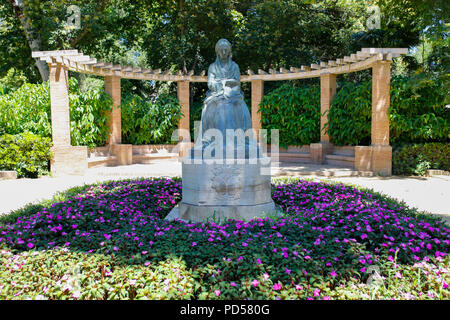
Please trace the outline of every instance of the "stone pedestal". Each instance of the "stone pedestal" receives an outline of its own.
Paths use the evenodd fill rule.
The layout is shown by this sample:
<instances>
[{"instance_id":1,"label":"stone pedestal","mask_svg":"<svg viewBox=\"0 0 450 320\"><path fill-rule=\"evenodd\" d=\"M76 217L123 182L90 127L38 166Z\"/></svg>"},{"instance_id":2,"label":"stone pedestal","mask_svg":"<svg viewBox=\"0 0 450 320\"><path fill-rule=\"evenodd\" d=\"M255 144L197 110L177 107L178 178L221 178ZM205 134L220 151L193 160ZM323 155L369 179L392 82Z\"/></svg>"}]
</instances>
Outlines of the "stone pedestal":
<instances>
[{"instance_id":1,"label":"stone pedestal","mask_svg":"<svg viewBox=\"0 0 450 320\"><path fill-rule=\"evenodd\" d=\"M230 159L224 159L222 164L209 160L195 160L202 163L193 163L192 159L186 156L183 160L182 169L183 197L180 203L166 218L170 220L176 218L196 222L209 220L222 221L229 219L250 220L255 217L270 216L276 214L275 206L271 197L270 168L270 159L266 157L242 160Z\"/></svg>"},{"instance_id":2,"label":"stone pedestal","mask_svg":"<svg viewBox=\"0 0 450 320\"><path fill-rule=\"evenodd\" d=\"M132 163L132 145L130 144L112 144L111 147L111 154L112 154L117 157L116 158L116 164L119 165L131 165Z\"/></svg>"},{"instance_id":3,"label":"stone pedestal","mask_svg":"<svg viewBox=\"0 0 450 320\"><path fill-rule=\"evenodd\" d=\"M319 143L314 143L310 144L310 149L311 161L314 163L319 164L323 164L325 159L325 155L331 153L333 149L333 144L332 144L328 142L321 142Z\"/></svg>"},{"instance_id":4,"label":"stone pedestal","mask_svg":"<svg viewBox=\"0 0 450 320\"><path fill-rule=\"evenodd\" d=\"M87 155L88 154L86 146L54 146L50 149L53 154L50 162L51 172L54 176L73 175L84 175L88 168Z\"/></svg>"}]
</instances>

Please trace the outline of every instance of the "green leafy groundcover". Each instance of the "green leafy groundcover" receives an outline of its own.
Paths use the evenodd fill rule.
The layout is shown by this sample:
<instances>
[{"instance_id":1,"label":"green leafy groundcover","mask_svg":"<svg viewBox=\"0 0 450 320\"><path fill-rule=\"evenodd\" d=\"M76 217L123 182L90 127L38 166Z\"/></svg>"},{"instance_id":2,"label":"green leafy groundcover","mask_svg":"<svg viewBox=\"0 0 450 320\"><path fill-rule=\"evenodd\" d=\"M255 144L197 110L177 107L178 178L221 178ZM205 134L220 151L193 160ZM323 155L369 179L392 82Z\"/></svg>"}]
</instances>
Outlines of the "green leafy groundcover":
<instances>
[{"instance_id":1,"label":"green leafy groundcover","mask_svg":"<svg viewBox=\"0 0 450 320\"><path fill-rule=\"evenodd\" d=\"M273 199L285 213L284 217L257 219L248 222L232 220L222 222L188 223L180 221L169 222L163 219L181 198L181 183L179 179L157 178L104 183L76 188L40 205L34 205L0 218L0 299L284 299L449 299L449 259L448 253L450 230L441 220L418 213L387 197L341 184L333 185L296 179L276 180L273 186Z\"/></svg>"}]
</instances>

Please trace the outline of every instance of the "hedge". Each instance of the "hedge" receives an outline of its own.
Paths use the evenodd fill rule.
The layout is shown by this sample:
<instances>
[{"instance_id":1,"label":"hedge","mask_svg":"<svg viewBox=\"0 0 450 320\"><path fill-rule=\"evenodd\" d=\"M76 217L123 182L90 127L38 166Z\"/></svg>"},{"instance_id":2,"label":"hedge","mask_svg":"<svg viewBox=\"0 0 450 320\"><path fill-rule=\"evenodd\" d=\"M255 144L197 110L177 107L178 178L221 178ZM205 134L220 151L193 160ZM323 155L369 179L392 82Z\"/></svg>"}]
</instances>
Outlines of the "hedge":
<instances>
[{"instance_id":1,"label":"hedge","mask_svg":"<svg viewBox=\"0 0 450 320\"><path fill-rule=\"evenodd\" d=\"M35 178L49 172L49 162L51 155L50 149L52 145L51 139L46 137L41 137L28 132L15 135L11 135L7 134L0 136L0 170L15 170L19 177L26 177Z\"/></svg>"},{"instance_id":2,"label":"hedge","mask_svg":"<svg viewBox=\"0 0 450 320\"><path fill-rule=\"evenodd\" d=\"M137 95L125 94L122 99L122 139L123 143L128 143L136 145L149 144L166 144L175 143L171 138L174 130L177 129L179 120L182 114L180 105L177 98L167 95L162 95L155 99L148 101Z\"/></svg>"},{"instance_id":3,"label":"hedge","mask_svg":"<svg viewBox=\"0 0 450 320\"><path fill-rule=\"evenodd\" d=\"M405 144L394 148L392 161L393 171L394 175L424 175L427 169L436 169L450 171L450 143L425 143L423 144Z\"/></svg>"},{"instance_id":4,"label":"hedge","mask_svg":"<svg viewBox=\"0 0 450 320\"><path fill-rule=\"evenodd\" d=\"M262 117L262 128L266 129L270 132L271 129L279 129L280 138L279 142L281 146L296 145L300 146L306 144L320 141L320 86L314 86L296 87L289 84L284 84L273 91L269 94L264 96L260 105L260 109Z\"/></svg>"},{"instance_id":5,"label":"hedge","mask_svg":"<svg viewBox=\"0 0 450 320\"><path fill-rule=\"evenodd\" d=\"M450 109L445 106L449 104L448 90L443 83L432 76L422 74L412 77L394 77L391 82L390 133L390 143L394 145L404 143L447 142L450 134ZM297 88L294 84L286 84L265 95L260 106L262 117L262 125L264 129L280 129L280 146L295 145L299 146L320 141L320 85L311 85ZM365 81L360 83L339 83L339 87L334 97L328 116L328 131L331 142L337 145L370 145L371 137L371 81Z\"/></svg>"}]
</instances>

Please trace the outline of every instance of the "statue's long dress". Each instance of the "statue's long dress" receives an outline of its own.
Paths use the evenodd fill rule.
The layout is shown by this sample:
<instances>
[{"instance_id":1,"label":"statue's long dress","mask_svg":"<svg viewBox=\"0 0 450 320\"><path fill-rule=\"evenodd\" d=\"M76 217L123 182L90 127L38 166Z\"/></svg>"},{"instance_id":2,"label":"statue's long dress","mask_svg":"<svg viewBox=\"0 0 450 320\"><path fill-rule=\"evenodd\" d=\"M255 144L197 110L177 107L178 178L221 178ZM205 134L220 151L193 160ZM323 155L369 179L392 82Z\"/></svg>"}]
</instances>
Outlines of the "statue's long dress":
<instances>
[{"instance_id":1,"label":"statue's long dress","mask_svg":"<svg viewBox=\"0 0 450 320\"><path fill-rule=\"evenodd\" d=\"M215 129L221 131L223 138L223 151L225 154L226 129L242 129L244 132L251 128L251 117L247 106L243 99L243 95L240 89L240 73L238 65L229 58L227 62L223 63L218 57L215 62L211 64L208 70L208 86L210 90L207 94L202 112L200 130L201 134L196 141L195 145L195 149L199 149L203 150L212 143L218 142L213 138L205 136L205 132L209 129ZM239 81L238 89L229 97L225 97L220 82L226 79L233 79ZM248 139L246 139L246 154L248 154Z\"/></svg>"}]
</instances>

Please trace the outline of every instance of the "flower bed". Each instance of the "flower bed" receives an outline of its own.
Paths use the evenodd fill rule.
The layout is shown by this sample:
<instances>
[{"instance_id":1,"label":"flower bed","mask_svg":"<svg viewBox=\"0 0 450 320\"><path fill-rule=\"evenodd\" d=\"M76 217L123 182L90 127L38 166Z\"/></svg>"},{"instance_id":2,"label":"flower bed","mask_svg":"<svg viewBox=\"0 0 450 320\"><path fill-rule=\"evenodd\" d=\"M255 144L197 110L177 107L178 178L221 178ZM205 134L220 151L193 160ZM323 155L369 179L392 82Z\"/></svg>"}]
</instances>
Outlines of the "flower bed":
<instances>
[{"instance_id":1,"label":"flower bed","mask_svg":"<svg viewBox=\"0 0 450 320\"><path fill-rule=\"evenodd\" d=\"M24 298L61 299L191 299L361 299L365 298L398 299L448 299L450 229L437 219L420 214L386 197L340 184L335 185L299 180L278 181L273 187L273 199L286 213L285 217L256 219L249 222L235 221L198 223L168 222L163 219L181 198L181 180L159 178L155 179L111 182L77 189L77 194L58 202L15 213L0 220L0 299Z\"/></svg>"}]
</instances>

